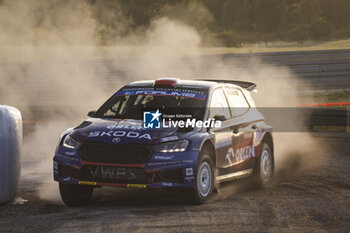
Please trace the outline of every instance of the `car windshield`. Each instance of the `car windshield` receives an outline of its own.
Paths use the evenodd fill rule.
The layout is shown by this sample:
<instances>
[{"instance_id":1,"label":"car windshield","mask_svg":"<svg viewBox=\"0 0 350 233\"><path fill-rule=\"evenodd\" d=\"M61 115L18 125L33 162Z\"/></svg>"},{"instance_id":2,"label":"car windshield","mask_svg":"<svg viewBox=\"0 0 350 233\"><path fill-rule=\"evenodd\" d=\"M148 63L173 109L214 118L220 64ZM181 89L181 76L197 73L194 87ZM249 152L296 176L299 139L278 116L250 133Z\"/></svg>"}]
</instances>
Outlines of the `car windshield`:
<instances>
[{"instance_id":1,"label":"car windshield","mask_svg":"<svg viewBox=\"0 0 350 233\"><path fill-rule=\"evenodd\" d=\"M113 96L96 112L95 117L102 118L131 119L141 120L143 116L143 111L158 110L164 114L171 115L175 114L191 116L191 118L200 119L202 120L204 116L204 111L207 98L206 90L190 89L168 89L164 88L160 89L144 88L136 88L128 89L126 88L119 91Z\"/></svg>"}]
</instances>

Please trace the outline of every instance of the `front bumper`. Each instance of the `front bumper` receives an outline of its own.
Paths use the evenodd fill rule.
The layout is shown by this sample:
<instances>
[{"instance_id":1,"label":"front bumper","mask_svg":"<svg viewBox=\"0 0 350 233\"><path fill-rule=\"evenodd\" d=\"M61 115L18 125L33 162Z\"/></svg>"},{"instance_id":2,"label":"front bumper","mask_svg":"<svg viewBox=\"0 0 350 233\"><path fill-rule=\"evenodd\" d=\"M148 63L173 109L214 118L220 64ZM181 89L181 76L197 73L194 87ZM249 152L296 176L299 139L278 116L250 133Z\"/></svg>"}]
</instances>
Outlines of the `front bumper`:
<instances>
[{"instance_id":1,"label":"front bumper","mask_svg":"<svg viewBox=\"0 0 350 233\"><path fill-rule=\"evenodd\" d=\"M199 152L197 151L191 151L171 153L154 153L146 163L140 164L122 164L104 163L88 162L81 159L75 150L70 149L59 146L54 157L54 180L60 182L85 185L102 186L111 186L131 188L173 187L193 188L195 184L195 168Z\"/></svg>"}]
</instances>

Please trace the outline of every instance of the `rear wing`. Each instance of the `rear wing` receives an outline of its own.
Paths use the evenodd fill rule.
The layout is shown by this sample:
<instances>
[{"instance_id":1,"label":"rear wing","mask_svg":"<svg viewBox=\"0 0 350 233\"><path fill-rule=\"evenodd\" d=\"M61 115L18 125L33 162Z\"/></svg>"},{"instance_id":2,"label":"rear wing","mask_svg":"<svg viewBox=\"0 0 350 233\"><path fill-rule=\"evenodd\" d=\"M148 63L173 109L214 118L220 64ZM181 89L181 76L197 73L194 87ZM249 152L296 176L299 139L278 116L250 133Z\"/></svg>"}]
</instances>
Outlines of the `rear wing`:
<instances>
[{"instance_id":1,"label":"rear wing","mask_svg":"<svg viewBox=\"0 0 350 233\"><path fill-rule=\"evenodd\" d=\"M221 83L227 83L237 85L249 91L253 91L255 90L257 85L254 83L244 81L228 80L216 80L204 79L199 80L202 81L207 81Z\"/></svg>"}]
</instances>

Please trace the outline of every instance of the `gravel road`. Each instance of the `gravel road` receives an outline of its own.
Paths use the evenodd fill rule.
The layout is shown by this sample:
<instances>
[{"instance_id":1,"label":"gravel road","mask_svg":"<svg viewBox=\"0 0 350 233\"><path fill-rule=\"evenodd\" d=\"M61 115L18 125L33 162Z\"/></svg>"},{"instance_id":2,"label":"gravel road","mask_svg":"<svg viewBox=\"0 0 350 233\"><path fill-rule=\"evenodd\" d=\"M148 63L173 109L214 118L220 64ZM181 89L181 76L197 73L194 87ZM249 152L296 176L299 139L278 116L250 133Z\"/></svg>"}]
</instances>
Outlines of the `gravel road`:
<instances>
[{"instance_id":1,"label":"gravel road","mask_svg":"<svg viewBox=\"0 0 350 233\"><path fill-rule=\"evenodd\" d=\"M29 201L21 205L8 204L0 207L0 232L129 232L161 232L165 231L178 232L303 232L350 232L350 165L349 138L338 141L334 148L341 148L332 152L323 165L297 175L284 176L277 174L278 181L274 187L264 190L257 190L249 186L245 180L230 183L222 186L211 202L200 206L185 205L178 190L149 190L104 188L95 190L93 200L89 206L76 208L69 208L59 202L46 201L39 198L36 191L40 182L36 179L23 177L19 196Z\"/></svg>"}]
</instances>

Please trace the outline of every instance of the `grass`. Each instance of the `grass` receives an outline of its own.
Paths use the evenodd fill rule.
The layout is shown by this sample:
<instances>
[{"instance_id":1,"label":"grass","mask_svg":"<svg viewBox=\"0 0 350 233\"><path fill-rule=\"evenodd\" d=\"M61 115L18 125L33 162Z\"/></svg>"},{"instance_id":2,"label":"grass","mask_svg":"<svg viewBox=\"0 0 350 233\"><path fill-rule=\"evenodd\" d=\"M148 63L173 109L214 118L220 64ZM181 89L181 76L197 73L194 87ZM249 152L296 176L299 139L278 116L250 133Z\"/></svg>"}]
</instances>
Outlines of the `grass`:
<instances>
[{"instance_id":1,"label":"grass","mask_svg":"<svg viewBox=\"0 0 350 233\"><path fill-rule=\"evenodd\" d=\"M350 91L346 90L342 90L344 91L332 93L314 94L314 98L320 102L326 103L328 102L333 103L333 102L337 103L344 102L350 102Z\"/></svg>"},{"instance_id":2,"label":"grass","mask_svg":"<svg viewBox=\"0 0 350 233\"><path fill-rule=\"evenodd\" d=\"M321 50L350 49L350 39L342 40L327 42L306 42L302 44L298 43L275 42L261 43L249 45L245 45L239 48L231 47L183 47L185 48L178 47L174 48L164 47L136 46L73 46L57 45L35 46L26 46L0 45L0 61L33 61L45 59L63 59L68 58L72 59L99 58L109 58L141 55L146 53L153 54L165 54L171 56L181 55L185 54L192 55L210 54L241 53L266 52L300 51Z\"/></svg>"},{"instance_id":3,"label":"grass","mask_svg":"<svg viewBox=\"0 0 350 233\"><path fill-rule=\"evenodd\" d=\"M341 103L350 102L350 91L346 90L341 90L343 91L335 92L326 92L320 93L304 94L300 96L302 100L303 99L305 99L307 101L309 101L311 97L314 103Z\"/></svg>"},{"instance_id":4,"label":"grass","mask_svg":"<svg viewBox=\"0 0 350 233\"><path fill-rule=\"evenodd\" d=\"M274 52L295 51L299 51L322 50L327 50L346 49L350 49L350 39L345 40L341 40L326 42L308 42L300 43L292 42L294 43L280 42L275 42L261 43L249 45L244 45L240 48L228 47L215 47L201 48L201 52L205 54L213 54L236 53L243 53L266 52Z\"/></svg>"}]
</instances>

